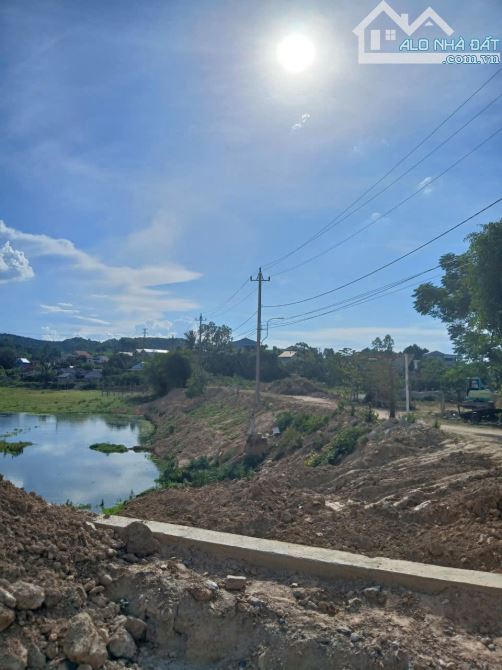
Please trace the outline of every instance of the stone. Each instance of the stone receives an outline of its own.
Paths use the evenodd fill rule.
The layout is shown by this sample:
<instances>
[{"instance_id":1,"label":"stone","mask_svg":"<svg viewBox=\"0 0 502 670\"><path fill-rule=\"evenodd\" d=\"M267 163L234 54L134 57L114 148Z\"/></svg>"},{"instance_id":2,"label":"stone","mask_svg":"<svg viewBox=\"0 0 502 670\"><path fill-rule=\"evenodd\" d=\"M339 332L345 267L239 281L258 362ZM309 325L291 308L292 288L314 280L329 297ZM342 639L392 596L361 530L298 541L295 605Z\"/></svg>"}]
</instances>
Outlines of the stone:
<instances>
[{"instance_id":1,"label":"stone","mask_svg":"<svg viewBox=\"0 0 502 670\"><path fill-rule=\"evenodd\" d=\"M0 605L0 632L7 629L15 620L15 612L11 609L3 605Z\"/></svg>"},{"instance_id":2,"label":"stone","mask_svg":"<svg viewBox=\"0 0 502 670\"><path fill-rule=\"evenodd\" d=\"M351 611L356 611L360 609L362 605L362 601L359 598L355 597L348 600L348 609Z\"/></svg>"},{"instance_id":3,"label":"stone","mask_svg":"<svg viewBox=\"0 0 502 670\"><path fill-rule=\"evenodd\" d=\"M101 585L104 587L110 586L113 582L113 581L112 577L108 574L104 574L99 577L100 586Z\"/></svg>"},{"instance_id":4,"label":"stone","mask_svg":"<svg viewBox=\"0 0 502 670\"><path fill-rule=\"evenodd\" d=\"M189 588L189 592L194 599L199 602L208 602L212 600L214 596L214 592L210 588L199 585L196 585Z\"/></svg>"},{"instance_id":5,"label":"stone","mask_svg":"<svg viewBox=\"0 0 502 670\"><path fill-rule=\"evenodd\" d=\"M42 652L37 645L33 643L29 645L28 652L28 665L31 670L44 670L46 667L46 656Z\"/></svg>"},{"instance_id":6,"label":"stone","mask_svg":"<svg viewBox=\"0 0 502 670\"><path fill-rule=\"evenodd\" d=\"M355 632L350 635L350 640L352 643L356 643L362 640L363 639L362 636Z\"/></svg>"},{"instance_id":7,"label":"stone","mask_svg":"<svg viewBox=\"0 0 502 670\"><path fill-rule=\"evenodd\" d=\"M225 588L228 590L243 590L247 583L247 578L244 576L227 575L225 579Z\"/></svg>"},{"instance_id":8,"label":"stone","mask_svg":"<svg viewBox=\"0 0 502 670\"><path fill-rule=\"evenodd\" d=\"M4 646L3 642L0 651L0 668L3 670L24 670L27 668L28 660L28 651L20 641L16 638L15 638L8 641Z\"/></svg>"},{"instance_id":9,"label":"stone","mask_svg":"<svg viewBox=\"0 0 502 670\"><path fill-rule=\"evenodd\" d=\"M108 650L113 658L120 659L133 660L137 652L137 648L133 638L129 632L124 628L119 628L110 639L108 645Z\"/></svg>"},{"instance_id":10,"label":"stone","mask_svg":"<svg viewBox=\"0 0 502 670\"><path fill-rule=\"evenodd\" d=\"M51 588L46 590L45 597L45 604L48 609L52 609L58 605L62 598L62 592L55 588Z\"/></svg>"},{"instance_id":11,"label":"stone","mask_svg":"<svg viewBox=\"0 0 502 670\"><path fill-rule=\"evenodd\" d=\"M365 597L369 602L378 604L382 605L386 603L387 597L385 593L381 589L381 587L369 587L362 590Z\"/></svg>"},{"instance_id":12,"label":"stone","mask_svg":"<svg viewBox=\"0 0 502 670\"><path fill-rule=\"evenodd\" d=\"M63 644L63 649L65 654L69 660L79 664L89 664L93 670L100 669L108 658L108 655L105 643L98 633L90 617L86 612L82 612L73 617L70 621L69 626Z\"/></svg>"},{"instance_id":13,"label":"stone","mask_svg":"<svg viewBox=\"0 0 502 670\"><path fill-rule=\"evenodd\" d=\"M0 603L3 604L12 609L16 608L16 600L12 593L4 587L0 586Z\"/></svg>"},{"instance_id":14,"label":"stone","mask_svg":"<svg viewBox=\"0 0 502 670\"><path fill-rule=\"evenodd\" d=\"M77 668L77 670L93 670L91 665L87 664L79 664Z\"/></svg>"},{"instance_id":15,"label":"stone","mask_svg":"<svg viewBox=\"0 0 502 670\"><path fill-rule=\"evenodd\" d=\"M43 604L45 597L45 592L41 587L24 581L18 581L11 586L12 593L16 600L16 608L23 610L34 610L39 608Z\"/></svg>"},{"instance_id":16,"label":"stone","mask_svg":"<svg viewBox=\"0 0 502 670\"><path fill-rule=\"evenodd\" d=\"M145 638L147 628L147 624L142 620L138 618L134 617L127 617L125 623L125 627L127 631L131 634L135 641L139 641Z\"/></svg>"},{"instance_id":17,"label":"stone","mask_svg":"<svg viewBox=\"0 0 502 670\"><path fill-rule=\"evenodd\" d=\"M343 626L339 626L336 628L337 632L338 632L344 635L349 636L352 634L352 629L348 628L350 627Z\"/></svg>"},{"instance_id":18,"label":"stone","mask_svg":"<svg viewBox=\"0 0 502 670\"><path fill-rule=\"evenodd\" d=\"M139 521L134 521L126 527L125 532L126 550L128 554L134 554L140 557L148 556L158 551L160 545L147 525Z\"/></svg>"}]
</instances>

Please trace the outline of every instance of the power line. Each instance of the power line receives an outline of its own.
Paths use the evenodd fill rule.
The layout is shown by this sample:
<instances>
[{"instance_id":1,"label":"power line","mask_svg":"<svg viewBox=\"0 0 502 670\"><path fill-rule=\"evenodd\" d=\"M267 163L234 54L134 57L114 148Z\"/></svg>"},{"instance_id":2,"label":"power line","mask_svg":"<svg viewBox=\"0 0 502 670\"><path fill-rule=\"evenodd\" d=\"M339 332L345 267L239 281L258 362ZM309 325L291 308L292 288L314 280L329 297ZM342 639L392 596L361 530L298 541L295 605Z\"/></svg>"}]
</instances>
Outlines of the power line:
<instances>
[{"instance_id":1,"label":"power line","mask_svg":"<svg viewBox=\"0 0 502 670\"><path fill-rule=\"evenodd\" d=\"M244 287L248 284L248 280L246 279L240 287L228 298L218 305L212 313L210 318L212 318L218 314L221 310L224 307L236 297Z\"/></svg>"},{"instance_id":2,"label":"power line","mask_svg":"<svg viewBox=\"0 0 502 670\"><path fill-rule=\"evenodd\" d=\"M254 294L254 289L251 290L251 291L246 294L243 298L236 303L230 306L224 310L219 312L218 316L220 317L239 306L252 295ZM214 318L215 314L214 312L212 316ZM249 280L248 281L247 279L246 284L248 284ZM237 291L236 294L234 295L237 295Z\"/></svg>"},{"instance_id":3,"label":"power line","mask_svg":"<svg viewBox=\"0 0 502 670\"><path fill-rule=\"evenodd\" d=\"M403 291L409 288L413 288L420 285L420 283L416 284L409 284L393 290L381 291L375 291L375 295L369 296L363 299L355 300L347 304L325 312L321 314L284 322L270 327L273 328L278 328L296 324L322 317L323 316L344 310L362 304ZM433 279L441 276L442 275L437 275L430 278Z\"/></svg>"},{"instance_id":4,"label":"power line","mask_svg":"<svg viewBox=\"0 0 502 670\"><path fill-rule=\"evenodd\" d=\"M389 267L429 245L470 221L502 201L502 197L499 198L470 216L427 241L402 255L355 279L345 283L327 291L299 300L285 303L267 306L269 308L276 308L289 306L307 302L343 289L375 274Z\"/></svg>"},{"instance_id":5,"label":"power line","mask_svg":"<svg viewBox=\"0 0 502 670\"><path fill-rule=\"evenodd\" d=\"M256 316L257 312L256 311L244 321L235 328L231 330L236 331L237 331L241 329L241 327L248 323L250 320Z\"/></svg>"},{"instance_id":6,"label":"power line","mask_svg":"<svg viewBox=\"0 0 502 670\"><path fill-rule=\"evenodd\" d=\"M498 68L488 79L457 107L438 125L423 139L395 164L379 179L375 183L352 202L341 212L316 233L294 249L272 261L264 266L268 270L303 248L326 232L340 218L384 180L398 167L412 155L434 135L454 116L501 72L502 68Z\"/></svg>"},{"instance_id":7,"label":"power line","mask_svg":"<svg viewBox=\"0 0 502 670\"><path fill-rule=\"evenodd\" d=\"M435 266L435 267L416 273L405 278L399 279L374 289L369 290L343 300L320 307L319 308L298 314L285 317L287 319L294 319L326 310L330 308L346 304L356 300L362 299L396 287L433 271L439 269L439 265Z\"/></svg>"},{"instance_id":8,"label":"power line","mask_svg":"<svg viewBox=\"0 0 502 670\"><path fill-rule=\"evenodd\" d=\"M425 183L416 191L383 214L379 215L368 224L361 228L342 240L301 262L295 265L275 273L275 276L281 275L299 268L317 259L343 244L351 239L361 232L371 227L424 190L475 152L502 130L501 127L491 135L435 177L429 180ZM403 173L387 186L357 208L338 221L337 225L348 218L368 204L391 187L434 153L468 125L493 104L502 97L502 93L495 98L484 108L434 149L422 159L416 163Z\"/></svg>"}]
</instances>

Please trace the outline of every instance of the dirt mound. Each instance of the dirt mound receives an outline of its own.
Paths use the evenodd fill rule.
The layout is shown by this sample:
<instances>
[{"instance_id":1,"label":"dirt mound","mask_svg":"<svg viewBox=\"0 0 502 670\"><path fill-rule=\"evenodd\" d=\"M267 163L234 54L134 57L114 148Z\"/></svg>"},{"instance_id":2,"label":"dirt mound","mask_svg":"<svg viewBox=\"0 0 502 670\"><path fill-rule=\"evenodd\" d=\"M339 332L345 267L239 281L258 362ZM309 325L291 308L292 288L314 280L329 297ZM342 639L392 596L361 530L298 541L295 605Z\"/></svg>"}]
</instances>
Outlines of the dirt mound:
<instances>
[{"instance_id":1,"label":"dirt mound","mask_svg":"<svg viewBox=\"0 0 502 670\"><path fill-rule=\"evenodd\" d=\"M433 601L402 590L389 590L358 583L324 583L298 575L295 580L264 574L252 567L205 557L163 559L154 553L159 548L143 524L133 524L121 539L93 525L93 515L66 507L48 505L35 494L28 494L5 481L0 481L0 669L8 670L118 670L127 667L133 670L188 670L244 668L251 670L299 669L337 670L341 668L399 670L405 667L491 668L502 664L500 621L491 619L489 607L481 625L478 618L465 621L458 608L450 607L444 594ZM266 507L264 494L256 484L241 499ZM242 590L234 592L226 576L232 572L246 578ZM322 508L322 501L297 494L311 514Z\"/></svg>"},{"instance_id":2,"label":"dirt mound","mask_svg":"<svg viewBox=\"0 0 502 670\"><path fill-rule=\"evenodd\" d=\"M270 393L274 393L286 395L310 396L314 397L323 398L331 397L326 389L320 384L299 376L294 375L280 380L276 380L268 385L267 389Z\"/></svg>"}]
</instances>

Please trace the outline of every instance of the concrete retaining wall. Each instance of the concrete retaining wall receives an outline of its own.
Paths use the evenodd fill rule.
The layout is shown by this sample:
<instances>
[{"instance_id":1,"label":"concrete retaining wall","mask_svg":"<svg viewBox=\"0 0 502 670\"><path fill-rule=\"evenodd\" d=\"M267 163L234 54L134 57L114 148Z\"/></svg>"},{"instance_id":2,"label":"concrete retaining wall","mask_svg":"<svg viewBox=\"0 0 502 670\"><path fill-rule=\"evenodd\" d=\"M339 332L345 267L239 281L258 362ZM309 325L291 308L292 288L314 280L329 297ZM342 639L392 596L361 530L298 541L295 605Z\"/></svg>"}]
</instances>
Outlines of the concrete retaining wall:
<instances>
[{"instance_id":1,"label":"concrete retaining wall","mask_svg":"<svg viewBox=\"0 0 502 670\"><path fill-rule=\"evenodd\" d=\"M459 569L379 557L373 558L358 554L239 535L152 521L144 521L159 541L162 556L170 556L177 546L189 551L197 550L217 558L243 561L250 565L290 573L298 572L326 579L342 579L376 583L392 587L403 587L424 593L436 593L447 590L479 596L502 603L502 575L477 571ZM121 531L135 519L118 516L99 517L96 525Z\"/></svg>"}]
</instances>

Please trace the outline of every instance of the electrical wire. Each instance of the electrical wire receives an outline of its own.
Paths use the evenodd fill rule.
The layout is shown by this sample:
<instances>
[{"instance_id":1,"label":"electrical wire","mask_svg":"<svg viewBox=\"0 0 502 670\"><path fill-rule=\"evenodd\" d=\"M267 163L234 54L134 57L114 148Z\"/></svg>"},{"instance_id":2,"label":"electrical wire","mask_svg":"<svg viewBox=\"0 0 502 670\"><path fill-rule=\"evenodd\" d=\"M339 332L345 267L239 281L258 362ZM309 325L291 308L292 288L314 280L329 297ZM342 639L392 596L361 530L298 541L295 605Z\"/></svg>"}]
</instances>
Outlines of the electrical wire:
<instances>
[{"instance_id":1,"label":"electrical wire","mask_svg":"<svg viewBox=\"0 0 502 670\"><path fill-rule=\"evenodd\" d=\"M502 68L498 68L489 78L458 106L440 123L404 156L396 163L380 178L370 187L363 192L360 196L353 201L341 212L316 233L294 249L264 265L264 269L270 269L306 246L325 233L341 217L345 214L356 204L372 191L377 186L385 180L391 173L411 156L433 136L454 116L501 72Z\"/></svg>"},{"instance_id":2,"label":"electrical wire","mask_svg":"<svg viewBox=\"0 0 502 670\"><path fill-rule=\"evenodd\" d=\"M502 201L502 196L463 220L447 229L425 242L402 255L352 280L334 288L306 298L291 302L266 306L269 308L276 308L299 304L313 300L335 292L352 285L381 271L408 257L429 245L470 221Z\"/></svg>"},{"instance_id":3,"label":"electrical wire","mask_svg":"<svg viewBox=\"0 0 502 670\"><path fill-rule=\"evenodd\" d=\"M224 307L236 297L244 287L248 284L249 280L247 278L240 287L228 298L218 305L211 313L210 319L214 318L221 310Z\"/></svg>"},{"instance_id":4,"label":"electrical wire","mask_svg":"<svg viewBox=\"0 0 502 670\"><path fill-rule=\"evenodd\" d=\"M371 227L410 200L415 197L448 172L454 168L480 148L502 130L500 127L499 129L435 177L429 180L409 196L384 213L380 214L369 223L342 240L301 262L295 265L275 273L274 276L278 276L297 269L315 260L337 248L354 237L361 232ZM502 92L494 99L474 117L451 135L422 159L408 169L381 191L380 191L371 198L337 222L337 225L351 216L358 211L363 208L373 200L391 187L434 153L474 120L489 107L502 97Z\"/></svg>"}]
</instances>

